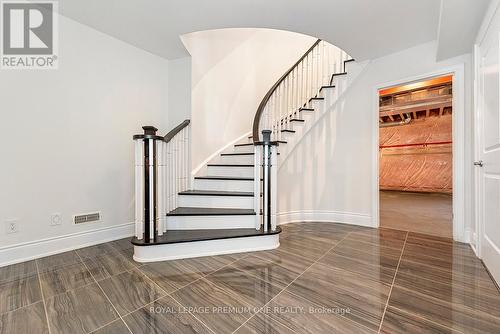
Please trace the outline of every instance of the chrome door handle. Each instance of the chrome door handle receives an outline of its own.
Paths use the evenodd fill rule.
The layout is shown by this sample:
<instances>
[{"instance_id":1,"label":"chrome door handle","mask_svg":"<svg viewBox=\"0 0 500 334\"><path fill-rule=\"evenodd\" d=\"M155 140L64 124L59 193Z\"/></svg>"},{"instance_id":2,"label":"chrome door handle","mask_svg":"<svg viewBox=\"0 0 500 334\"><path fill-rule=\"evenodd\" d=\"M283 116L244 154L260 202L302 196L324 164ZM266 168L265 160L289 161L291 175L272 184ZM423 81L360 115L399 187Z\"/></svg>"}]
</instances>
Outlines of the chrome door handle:
<instances>
[{"instance_id":1,"label":"chrome door handle","mask_svg":"<svg viewBox=\"0 0 500 334\"><path fill-rule=\"evenodd\" d=\"M481 160L477 161L475 161L474 164L476 166L483 167L483 161Z\"/></svg>"}]
</instances>

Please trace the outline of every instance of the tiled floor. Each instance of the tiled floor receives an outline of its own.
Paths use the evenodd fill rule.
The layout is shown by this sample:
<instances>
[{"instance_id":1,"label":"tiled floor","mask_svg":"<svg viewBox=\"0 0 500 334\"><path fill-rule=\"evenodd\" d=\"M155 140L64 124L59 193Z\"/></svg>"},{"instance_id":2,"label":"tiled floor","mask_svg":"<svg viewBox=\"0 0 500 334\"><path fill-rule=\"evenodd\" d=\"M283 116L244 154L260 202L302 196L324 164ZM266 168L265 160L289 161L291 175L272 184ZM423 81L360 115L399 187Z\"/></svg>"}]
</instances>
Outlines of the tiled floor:
<instances>
[{"instance_id":1,"label":"tiled floor","mask_svg":"<svg viewBox=\"0 0 500 334\"><path fill-rule=\"evenodd\" d=\"M164 262L141 265L132 260L132 247L127 239L0 268L0 333L217 333L496 333L500 333L500 293L469 246L441 238L387 229L378 230L330 223L305 223L285 225L279 250Z\"/></svg>"}]
</instances>

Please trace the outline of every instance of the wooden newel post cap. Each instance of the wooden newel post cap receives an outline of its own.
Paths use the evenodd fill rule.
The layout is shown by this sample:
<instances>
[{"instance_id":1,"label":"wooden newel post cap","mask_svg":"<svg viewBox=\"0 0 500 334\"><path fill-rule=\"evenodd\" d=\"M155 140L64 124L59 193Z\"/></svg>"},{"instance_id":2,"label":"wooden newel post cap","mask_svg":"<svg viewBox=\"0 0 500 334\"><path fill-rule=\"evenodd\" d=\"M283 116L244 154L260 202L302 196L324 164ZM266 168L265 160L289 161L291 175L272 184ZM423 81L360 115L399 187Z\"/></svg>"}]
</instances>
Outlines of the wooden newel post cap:
<instances>
[{"instance_id":1,"label":"wooden newel post cap","mask_svg":"<svg viewBox=\"0 0 500 334\"><path fill-rule=\"evenodd\" d=\"M144 135L156 135L156 133L158 130L156 127L152 126L144 126L142 127L144 131Z\"/></svg>"}]
</instances>

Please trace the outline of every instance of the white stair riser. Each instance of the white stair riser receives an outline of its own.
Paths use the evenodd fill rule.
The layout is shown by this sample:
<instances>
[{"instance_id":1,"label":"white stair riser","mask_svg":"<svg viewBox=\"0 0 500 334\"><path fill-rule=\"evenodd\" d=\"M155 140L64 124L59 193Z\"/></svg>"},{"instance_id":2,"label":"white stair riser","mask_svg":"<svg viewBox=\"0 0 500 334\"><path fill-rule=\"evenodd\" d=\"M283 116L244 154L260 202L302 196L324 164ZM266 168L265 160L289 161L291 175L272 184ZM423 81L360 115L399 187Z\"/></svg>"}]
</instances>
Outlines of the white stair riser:
<instances>
[{"instance_id":1,"label":"white stair riser","mask_svg":"<svg viewBox=\"0 0 500 334\"><path fill-rule=\"evenodd\" d=\"M233 151L235 153L253 153L254 151L254 145L247 145L245 146L234 146Z\"/></svg>"},{"instance_id":2,"label":"white stair riser","mask_svg":"<svg viewBox=\"0 0 500 334\"><path fill-rule=\"evenodd\" d=\"M192 242L146 246L134 246L134 253L133 257L135 261L144 263L145 262L163 261L197 257L236 253L274 249L279 247L279 234L270 235L249 237L209 240Z\"/></svg>"},{"instance_id":3,"label":"white stair riser","mask_svg":"<svg viewBox=\"0 0 500 334\"><path fill-rule=\"evenodd\" d=\"M225 180L203 179L194 179L194 186L195 190L200 190L223 191L231 191L250 192L254 192L254 187L253 180L249 181L233 180Z\"/></svg>"},{"instance_id":4,"label":"white stair riser","mask_svg":"<svg viewBox=\"0 0 500 334\"><path fill-rule=\"evenodd\" d=\"M253 197L245 196L213 196L191 195L180 195L178 207L191 207L214 208L224 208L247 209L252 209L254 204L253 201Z\"/></svg>"},{"instance_id":5,"label":"white stair riser","mask_svg":"<svg viewBox=\"0 0 500 334\"><path fill-rule=\"evenodd\" d=\"M254 175L254 168L252 167L237 167L215 166L208 166L207 171L207 175L210 176L221 176L244 177L253 177Z\"/></svg>"},{"instance_id":6,"label":"white stair riser","mask_svg":"<svg viewBox=\"0 0 500 334\"><path fill-rule=\"evenodd\" d=\"M253 164L254 162L254 156L252 155L221 155L219 158L219 163L224 164Z\"/></svg>"},{"instance_id":7,"label":"white stair riser","mask_svg":"<svg viewBox=\"0 0 500 334\"><path fill-rule=\"evenodd\" d=\"M180 230L203 229L224 229L247 228L255 228L256 220L255 215L223 215L219 216L167 216L167 230Z\"/></svg>"}]
</instances>

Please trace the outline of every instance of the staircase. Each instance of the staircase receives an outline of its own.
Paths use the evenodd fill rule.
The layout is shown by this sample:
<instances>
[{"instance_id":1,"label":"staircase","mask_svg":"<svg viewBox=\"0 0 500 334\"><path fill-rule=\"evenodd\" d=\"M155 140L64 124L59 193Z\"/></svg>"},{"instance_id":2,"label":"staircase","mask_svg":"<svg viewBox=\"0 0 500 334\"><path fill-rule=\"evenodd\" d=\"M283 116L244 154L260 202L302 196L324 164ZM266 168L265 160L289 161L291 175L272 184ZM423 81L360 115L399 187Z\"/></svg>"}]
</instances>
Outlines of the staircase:
<instances>
[{"instance_id":1,"label":"staircase","mask_svg":"<svg viewBox=\"0 0 500 334\"><path fill-rule=\"evenodd\" d=\"M339 97L340 86L348 83L348 64L354 61L345 52L318 39L311 47L271 88L262 101L256 113L250 136L222 153L205 167L204 174L190 178L190 121L186 120L163 137L157 135L157 129L149 126L143 127L145 133L134 136L135 145L136 197L135 236L132 240L134 247L134 259L139 262L147 262L271 249L279 247L280 228L277 224L277 176L279 161L285 157L306 128Z\"/></svg>"}]
</instances>

